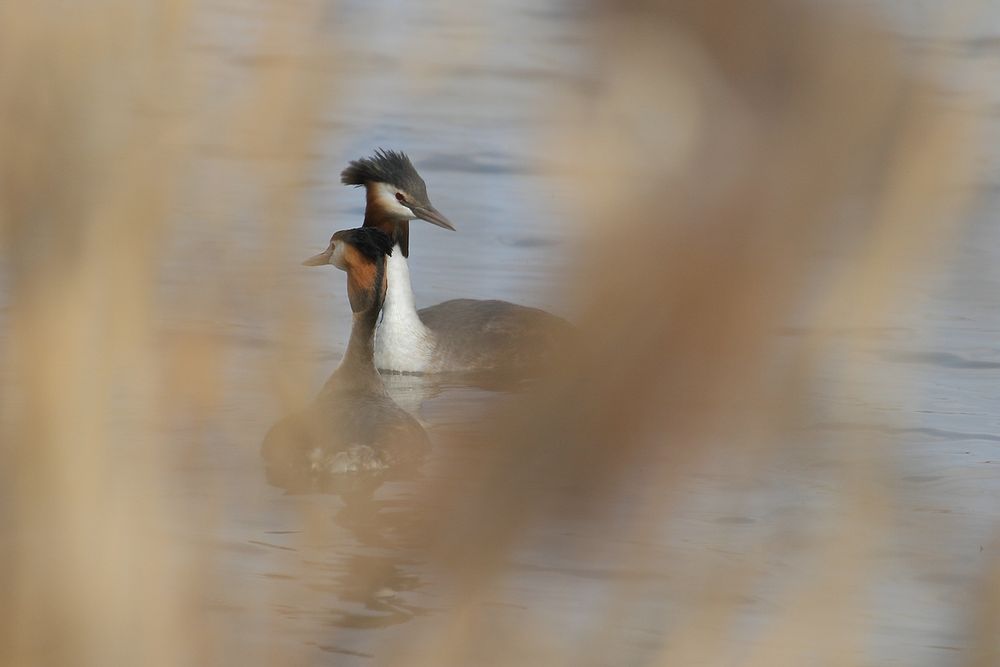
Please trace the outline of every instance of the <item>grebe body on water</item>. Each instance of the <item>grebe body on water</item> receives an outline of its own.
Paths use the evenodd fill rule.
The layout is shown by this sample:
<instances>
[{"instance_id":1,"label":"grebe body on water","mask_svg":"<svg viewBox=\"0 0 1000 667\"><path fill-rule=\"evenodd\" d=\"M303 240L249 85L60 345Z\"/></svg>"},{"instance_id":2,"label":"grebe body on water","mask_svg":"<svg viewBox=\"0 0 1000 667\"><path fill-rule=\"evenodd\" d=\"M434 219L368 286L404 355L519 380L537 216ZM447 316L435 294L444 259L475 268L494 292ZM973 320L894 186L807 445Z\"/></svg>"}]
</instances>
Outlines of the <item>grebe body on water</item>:
<instances>
[{"instance_id":1,"label":"grebe body on water","mask_svg":"<svg viewBox=\"0 0 1000 667\"><path fill-rule=\"evenodd\" d=\"M353 324L347 349L341 362L312 404L305 409L278 422L266 436L262 449L269 482L295 492L333 490L348 473L383 474L419 461L429 448L429 439L417 420L397 405L388 395L373 360L375 327L387 291L386 258L392 251L392 241L382 232L373 228L340 231L333 235L327 250L303 262L311 266L333 264L347 273L348 294L353 314Z\"/></svg>"}]
</instances>

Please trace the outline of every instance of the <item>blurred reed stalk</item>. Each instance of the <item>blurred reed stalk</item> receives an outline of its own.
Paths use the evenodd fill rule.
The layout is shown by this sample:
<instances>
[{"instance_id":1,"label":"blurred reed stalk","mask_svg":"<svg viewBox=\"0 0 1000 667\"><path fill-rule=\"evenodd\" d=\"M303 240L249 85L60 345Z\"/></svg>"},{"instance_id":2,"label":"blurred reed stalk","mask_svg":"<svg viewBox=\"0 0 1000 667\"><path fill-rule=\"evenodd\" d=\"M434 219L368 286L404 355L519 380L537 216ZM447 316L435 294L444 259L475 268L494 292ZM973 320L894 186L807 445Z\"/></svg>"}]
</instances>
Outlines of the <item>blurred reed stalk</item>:
<instances>
[{"instance_id":1,"label":"blurred reed stalk","mask_svg":"<svg viewBox=\"0 0 1000 667\"><path fill-rule=\"evenodd\" d=\"M249 156L269 161L247 177L265 194L263 212L278 222L261 242L252 271L230 266L223 286L237 277L254 285L266 284L294 220L317 110L331 90L317 57L329 50L315 35L318 4L260 3L274 21L252 46L254 53L278 52L283 58L255 69L223 96L212 77L215 54L195 48L207 7L183 1L100 0L83 6L58 2L4 3L0 10L0 216L6 329L3 333L2 522L0 581L5 597L0 644L0 663L7 665L186 665L216 662L218 650L200 619L210 555L176 539L181 526L211 521L213 507L193 517L165 500L177 480L171 471L186 444L163 441L162 424L189 414L200 415L204 426L219 425L225 418L217 409L227 343L212 329L166 340L160 326L224 308L229 295L211 281L218 258L201 254L189 259L192 275L205 279L202 292L166 301L158 284L167 250L185 224L180 214L199 205L191 201L193 166L205 141L230 149L233 164L245 168ZM198 222L240 233L233 219L240 206L207 188L197 194L211 201L213 213ZM295 300L263 300L261 307L276 323L292 321L286 337L302 338L303 317L287 318Z\"/></svg>"},{"instance_id":2,"label":"blurred reed stalk","mask_svg":"<svg viewBox=\"0 0 1000 667\"><path fill-rule=\"evenodd\" d=\"M555 636L541 618L511 627L499 626L483 602L508 573L511 554L568 515L594 521L628 543L642 545L669 525L671 504L703 459L733 458L749 480L771 463L820 438L800 431L818 407L810 402L816 370L843 350L829 332L885 325L886 312L898 313L897 280L935 260L963 218L959 185L971 179L970 121L944 109L930 84L872 18L831 6L781 1L746 3L643 0L593 4L587 43L593 45L591 79L579 95L568 94L560 112L570 127L550 153L565 157L562 176L576 195L574 216L584 228L586 249L568 283L579 287L581 346L567 365L494 424L494 455L479 468L451 473L476 491L435 505L457 508L443 529L442 557L453 569L458 602L419 661L404 648L385 664L508 664L502 646L537 646L537 664L613 664L614 658L600 653L631 614L644 613L649 593L625 582L606 606L590 610L588 632L573 637ZM870 438L854 435L837 444L839 464L830 482L839 489L825 538L813 544L815 578L786 592L751 652L735 655L741 596L750 596L768 571L752 558L719 570L700 568L697 554L671 561L679 577L696 576L711 585L673 601L681 617L664 623L661 644L644 665L854 665L863 659L873 556L882 546L892 502L886 472L894 454L872 455ZM838 375L859 377L867 373L862 357L849 354ZM794 318L814 332L793 341L776 334ZM637 490L645 489L627 517L615 515L616 500ZM624 571L642 570L656 551L637 547ZM486 637L500 655L490 656L480 648ZM576 506L566 508L565 489L575 491Z\"/></svg>"}]
</instances>

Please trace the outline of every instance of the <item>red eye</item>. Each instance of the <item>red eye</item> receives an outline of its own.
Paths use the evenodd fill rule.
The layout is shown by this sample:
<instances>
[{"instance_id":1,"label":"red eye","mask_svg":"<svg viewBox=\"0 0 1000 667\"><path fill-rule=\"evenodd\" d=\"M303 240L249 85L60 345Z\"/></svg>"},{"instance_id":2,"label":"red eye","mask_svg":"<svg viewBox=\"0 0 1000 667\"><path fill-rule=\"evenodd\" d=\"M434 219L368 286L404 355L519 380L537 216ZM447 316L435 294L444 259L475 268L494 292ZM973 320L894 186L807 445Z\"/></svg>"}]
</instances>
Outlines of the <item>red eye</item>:
<instances>
[{"instance_id":1,"label":"red eye","mask_svg":"<svg viewBox=\"0 0 1000 667\"><path fill-rule=\"evenodd\" d=\"M395 195L396 199L401 203L406 203L406 199L404 195L401 193L397 192Z\"/></svg>"}]
</instances>

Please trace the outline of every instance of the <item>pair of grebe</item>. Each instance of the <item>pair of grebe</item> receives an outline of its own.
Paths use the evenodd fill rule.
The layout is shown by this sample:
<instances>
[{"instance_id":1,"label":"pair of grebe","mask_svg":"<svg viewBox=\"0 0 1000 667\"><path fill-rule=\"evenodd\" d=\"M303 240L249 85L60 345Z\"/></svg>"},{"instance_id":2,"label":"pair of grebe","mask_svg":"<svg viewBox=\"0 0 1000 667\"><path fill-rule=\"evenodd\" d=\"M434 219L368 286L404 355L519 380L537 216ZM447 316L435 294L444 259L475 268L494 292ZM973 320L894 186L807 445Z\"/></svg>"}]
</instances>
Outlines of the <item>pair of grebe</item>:
<instances>
[{"instance_id":1,"label":"pair of grebe","mask_svg":"<svg viewBox=\"0 0 1000 667\"><path fill-rule=\"evenodd\" d=\"M342 183L366 188L366 207L363 227L334 233L326 250L303 263L311 266L331 264L347 272L349 300L355 315L350 340L342 362L309 408L274 425L263 446L270 482L286 488L321 490L341 473L383 472L418 460L428 448L428 437L417 421L388 397L379 372L424 373L496 372L509 377L526 377L536 372L569 334L570 326L560 318L537 309L495 300L456 299L417 311L406 261L409 253L409 222L418 218L453 231L454 227L430 202L425 184L405 153L379 150L371 157L352 161L342 173Z\"/></svg>"}]
</instances>

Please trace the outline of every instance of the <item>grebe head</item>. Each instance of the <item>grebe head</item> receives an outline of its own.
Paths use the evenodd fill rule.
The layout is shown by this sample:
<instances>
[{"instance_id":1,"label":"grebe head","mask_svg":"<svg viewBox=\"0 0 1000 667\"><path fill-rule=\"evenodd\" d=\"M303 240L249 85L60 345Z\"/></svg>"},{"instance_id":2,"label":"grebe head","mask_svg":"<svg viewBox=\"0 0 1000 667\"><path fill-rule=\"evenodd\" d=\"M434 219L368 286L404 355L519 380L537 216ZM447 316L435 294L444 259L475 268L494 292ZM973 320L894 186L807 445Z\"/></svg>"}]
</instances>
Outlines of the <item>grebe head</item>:
<instances>
[{"instance_id":1,"label":"grebe head","mask_svg":"<svg viewBox=\"0 0 1000 667\"><path fill-rule=\"evenodd\" d=\"M426 185L405 153L377 148L373 156L352 161L341 175L341 182L346 185L364 186L367 192L368 206L376 208L383 217L399 222L420 219L450 230L455 229L449 220L432 205L427 194Z\"/></svg>"},{"instance_id":2,"label":"grebe head","mask_svg":"<svg viewBox=\"0 0 1000 667\"><path fill-rule=\"evenodd\" d=\"M304 261L304 265L309 266L334 265L348 274L348 293L352 309L356 313L366 312L374 308L380 308L386 292L385 257L392 254L393 243L388 235L376 228L370 227L338 231L332 237L326 250Z\"/></svg>"}]
</instances>

